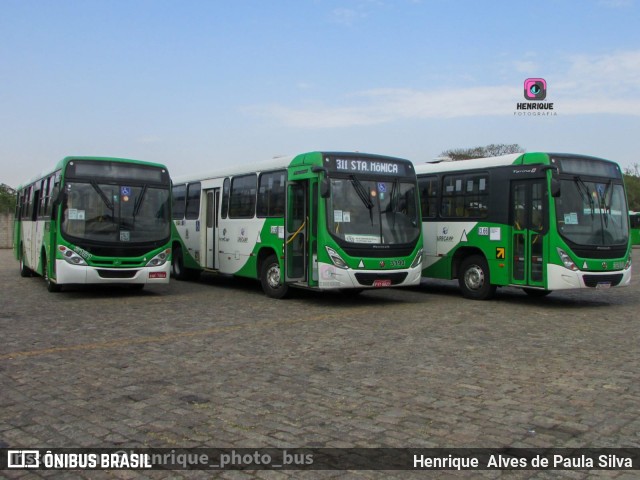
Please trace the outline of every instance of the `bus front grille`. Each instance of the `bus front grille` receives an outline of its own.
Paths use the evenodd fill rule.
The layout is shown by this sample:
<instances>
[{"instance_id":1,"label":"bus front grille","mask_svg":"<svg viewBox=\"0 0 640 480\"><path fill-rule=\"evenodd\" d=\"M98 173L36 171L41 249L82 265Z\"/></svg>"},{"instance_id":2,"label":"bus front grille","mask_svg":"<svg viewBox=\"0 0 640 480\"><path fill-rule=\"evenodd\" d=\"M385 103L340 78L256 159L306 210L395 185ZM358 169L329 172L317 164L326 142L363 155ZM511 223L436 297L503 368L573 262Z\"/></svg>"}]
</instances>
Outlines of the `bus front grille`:
<instances>
[{"instance_id":1,"label":"bus front grille","mask_svg":"<svg viewBox=\"0 0 640 480\"><path fill-rule=\"evenodd\" d=\"M101 278L116 279L124 279L133 278L139 270L115 270L97 269L98 274Z\"/></svg>"},{"instance_id":2,"label":"bus front grille","mask_svg":"<svg viewBox=\"0 0 640 480\"><path fill-rule=\"evenodd\" d=\"M617 286L623 278L623 274L606 274L602 275L584 275L583 278L584 282L587 287L595 288L599 284L608 283L612 286Z\"/></svg>"},{"instance_id":3,"label":"bus front grille","mask_svg":"<svg viewBox=\"0 0 640 480\"><path fill-rule=\"evenodd\" d=\"M400 284L404 281L407 276L407 272L392 272L388 273L356 273L355 276L357 280L361 285L370 286L374 285L374 281L381 281L390 280L392 285L396 285Z\"/></svg>"}]
</instances>

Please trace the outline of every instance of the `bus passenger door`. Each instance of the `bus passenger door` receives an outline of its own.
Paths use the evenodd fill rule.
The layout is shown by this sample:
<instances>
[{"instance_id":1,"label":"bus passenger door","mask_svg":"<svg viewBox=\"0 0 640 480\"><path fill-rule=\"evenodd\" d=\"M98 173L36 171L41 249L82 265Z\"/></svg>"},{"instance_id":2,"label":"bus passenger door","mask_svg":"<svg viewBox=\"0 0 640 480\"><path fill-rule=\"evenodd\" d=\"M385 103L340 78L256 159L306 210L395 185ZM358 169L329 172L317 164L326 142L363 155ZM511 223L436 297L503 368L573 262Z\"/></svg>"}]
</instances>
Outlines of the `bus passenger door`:
<instances>
[{"instance_id":1,"label":"bus passenger door","mask_svg":"<svg viewBox=\"0 0 640 480\"><path fill-rule=\"evenodd\" d=\"M206 190L206 226L205 267L211 269L219 269L218 254L218 235L217 231L218 223L219 194L219 189Z\"/></svg>"},{"instance_id":2,"label":"bus passenger door","mask_svg":"<svg viewBox=\"0 0 640 480\"><path fill-rule=\"evenodd\" d=\"M512 257L511 280L513 284L525 286L544 287L545 274L544 241L548 228L548 207L546 182L543 178L533 180L520 180L511 182L511 207L512 243L511 247Z\"/></svg>"},{"instance_id":3,"label":"bus passenger door","mask_svg":"<svg viewBox=\"0 0 640 480\"><path fill-rule=\"evenodd\" d=\"M284 251L285 255L285 283L305 282L307 278L308 253L307 248L307 182L291 182L287 184L287 189L285 213L285 246Z\"/></svg>"}]
</instances>

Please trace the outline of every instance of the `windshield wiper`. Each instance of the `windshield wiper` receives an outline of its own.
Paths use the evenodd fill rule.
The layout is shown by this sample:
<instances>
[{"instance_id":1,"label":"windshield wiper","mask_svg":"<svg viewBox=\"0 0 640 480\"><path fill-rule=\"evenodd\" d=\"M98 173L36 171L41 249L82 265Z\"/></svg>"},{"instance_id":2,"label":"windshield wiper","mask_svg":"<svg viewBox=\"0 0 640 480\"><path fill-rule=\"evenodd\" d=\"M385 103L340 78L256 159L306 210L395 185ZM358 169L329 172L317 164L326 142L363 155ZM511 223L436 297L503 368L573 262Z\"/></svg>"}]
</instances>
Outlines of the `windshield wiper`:
<instances>
[{"instance_id":1,"label":"windshield wiper","mask_svg":"<svg viewBox=\"0 0 640 480\"><path fill-rule=\"evenodd\" d=\"M574 180L578 188L578 190L583 201L585 200L585 192L586 194L586 199L590 206L592 220L594 215L594 202L588 187L584 182L579 176L574 176Z\"/></svg>"},{"instance_id":2,"label":"windshield wiper","mask_svg":"<svg viewBox=\"0 0 640 480\"><path fill-rule=\"evenodd\" d=\"M95 180L91 180L90 183L94 189L98 194L107 207L112 211L112 215L114 212L114 207L112 203L100 187Z\"/></svg>"},{"instance_id":3,"label":"windshield wiper","mask_svg":"<svg viewBox=\"0 0 640 480\"><path fill-rule=\"evenodd\" d=\"M138 214L143 202L143 200L147 190L147 185L146 183L143 187L141 192L134 205L133 216L134 220L137 215Z\"/></svg>"},{"instance_id":4,"label":"windshield wiper","mask_svg":"<svg viewBox=\"0 0 640 480\"><path fill-rule=\"evenodd\" d=\"M350 177L351 177L351 182L356 192L366 208L369 210L371 222L373 226L373 209L374 205L372 201L368 192L357 178L353 173Z\"/></svg>"},{"instance_id":5,"label":"windshield wiper","mask_svg":"<svg viewBox=\"0 0 640 480\"><path fill-rule=\"evenodd\" d=\"M601 208L601 213L604 219L605 227L609 228L608 227L608 223L610 214L610 207L607 201L607 196L611 190L611 196L613 192L611 188L613 181L614 180L610 179L605 188L602 199L602 206L604 210L603 213Z\"/></svg>"}]
</instances>

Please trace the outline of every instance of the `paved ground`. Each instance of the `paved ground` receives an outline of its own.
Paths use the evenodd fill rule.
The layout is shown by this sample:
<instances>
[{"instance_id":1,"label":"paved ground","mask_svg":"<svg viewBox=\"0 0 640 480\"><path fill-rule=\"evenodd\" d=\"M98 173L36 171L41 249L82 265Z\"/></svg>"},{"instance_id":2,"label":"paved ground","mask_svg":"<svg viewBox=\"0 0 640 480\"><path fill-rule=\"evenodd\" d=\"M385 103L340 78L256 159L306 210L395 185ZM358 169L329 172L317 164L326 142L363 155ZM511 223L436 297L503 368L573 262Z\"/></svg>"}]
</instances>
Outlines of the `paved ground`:
<instances>
[{"instance_id":1,"label":"paved ground","mask_svg":"<svg viewBox=\"0 0 640 480\"><path fill-rule=\"evenodd\" d=\"M206 275L198 282L177 282L136 292L115 288L83 288L52 295L40 278L21 278L10 251L0 249L0 445L14 447L96 447L101 446L214 447L640 447L640 359L638 337L640 322L640 283L635 275L632 288L605 291L557 292L541 300L530 299L517 289L501 289L493 302L463 301L454 283L430 281L415 289L366 292L356 297L298 291L292 299L277 301L264 296L256 282ZM222 478L338 477L385 478L390 472L274 472L242 473L224 472ZM86 478L166 478L162 472L122 472L87 472ZM527 472L508 474L512 478L554 478L559 472ZM210 475L175 471L170 478ZM427 473L400 472L397 476L423 478ZM605 472L599 476L634 478L621 472ZM564 472L570 478L588 478L585 472ZM36 472L43 477L61 477L60 472ZM19 478L23 473L4 471L0 474ZM500 477L502 472L483 472L484 476ZM74 471L66 476L74 479L82 474Z\"/></svg>"}]
</instances>

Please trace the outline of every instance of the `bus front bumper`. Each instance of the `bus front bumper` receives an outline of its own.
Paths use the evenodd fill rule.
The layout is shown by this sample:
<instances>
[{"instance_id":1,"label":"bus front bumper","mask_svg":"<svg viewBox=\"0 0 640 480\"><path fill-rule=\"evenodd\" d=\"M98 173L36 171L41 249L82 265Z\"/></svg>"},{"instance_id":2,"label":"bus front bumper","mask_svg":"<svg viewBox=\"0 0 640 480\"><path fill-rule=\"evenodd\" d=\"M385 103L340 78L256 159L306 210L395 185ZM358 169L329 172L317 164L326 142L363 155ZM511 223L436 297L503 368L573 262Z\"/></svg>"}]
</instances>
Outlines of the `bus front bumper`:
<instances>
[{"instance_id":1,"label":"bus front bumper","mask_svg":"<svg viewBox=\"0 0 640 480\"><path fill-rule=\"evenodd\" d=\"M322 289L375 288L420 285L421 269L421 264L414 268L394 270L366 270L342 269L330 264L319 262L318 267L318 286Z\"/></svg>"},{"instance_id":2,"label":"bus front bumper","mask_svg":"<svg viewBox=\"0 0 640 480\"><path fill-rule=\"evenodd\" d=\"M104 268L88 266L80 266L72 265L64 260L56 259L56 283L60 285L69 284L163 284L169 283L171 262L166 262L162 266L156 267L124 268Z\"/></svg>"},{"instance_id":3,"label":"bus front bumper","mask_svg":"<svg viewBox=\"0 0 640 480\"><path fill-rule=\"evenodd\" d=\"M603 288L629 286L631 279L631 273L632 267L622 270L593 272L577 270L579 271L573 271L559 265L549 264L547 268L547 290L554 290L587 288Z\"/></svg>"}]
</instances>

